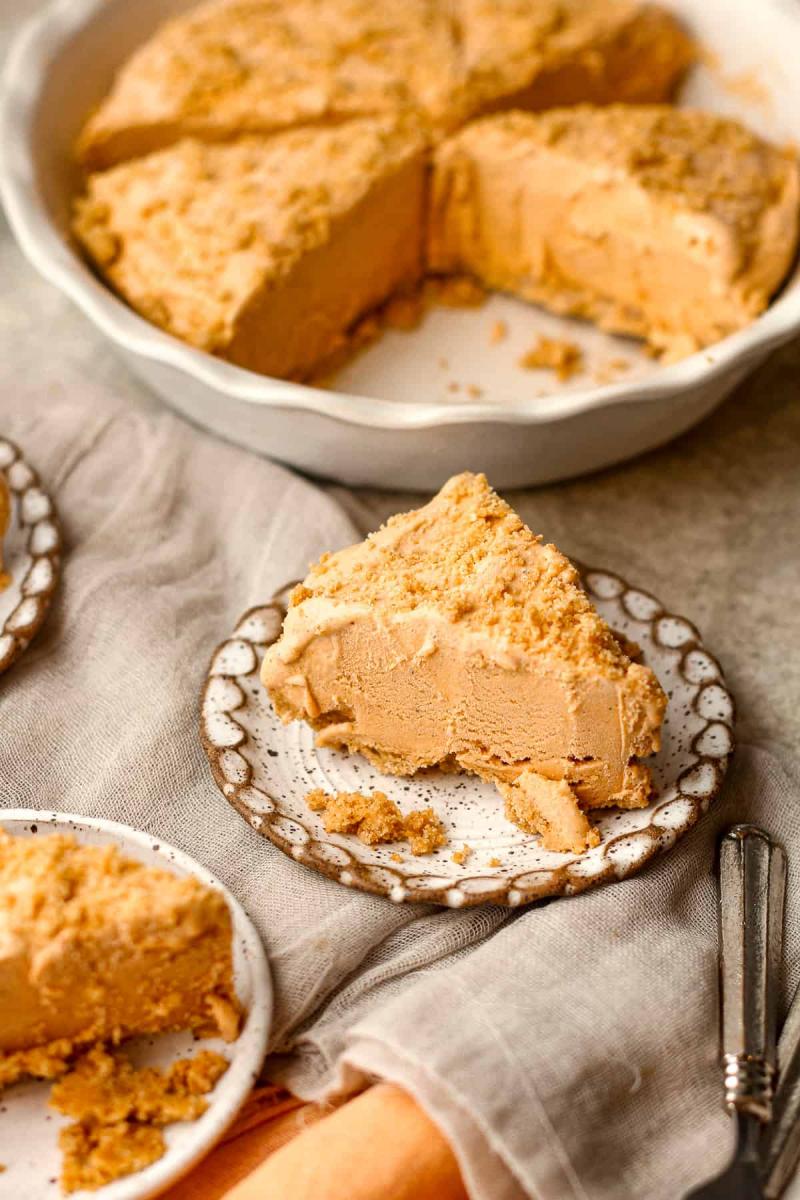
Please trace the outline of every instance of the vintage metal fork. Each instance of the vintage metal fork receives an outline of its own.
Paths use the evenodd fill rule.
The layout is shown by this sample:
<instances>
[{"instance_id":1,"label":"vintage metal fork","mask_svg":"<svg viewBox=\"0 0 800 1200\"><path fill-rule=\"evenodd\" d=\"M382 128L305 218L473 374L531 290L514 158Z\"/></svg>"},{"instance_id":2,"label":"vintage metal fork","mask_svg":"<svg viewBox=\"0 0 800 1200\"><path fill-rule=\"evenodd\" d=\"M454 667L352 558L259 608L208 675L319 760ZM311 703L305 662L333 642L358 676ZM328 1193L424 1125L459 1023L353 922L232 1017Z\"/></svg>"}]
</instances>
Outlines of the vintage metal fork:
<instances>
[{"instance_id":1,"label":"vintage metal fork","mask_svg":"<svg viewBox=\"0 0 800 1200\"><path fill-rule=\"evenodd\" d=\"M722 1175L689 1194L686 1200L763 1200L761 1154L762 1128L771 1119L776 1053L776 1002L782 945L786 863L784 852L764 832L750 825L737 825L727 832L720 845L720 973L722 1008L721 1036L726 1108L737 1120L737 1141L733 1161Z\"/></svg>"}]
</instances>

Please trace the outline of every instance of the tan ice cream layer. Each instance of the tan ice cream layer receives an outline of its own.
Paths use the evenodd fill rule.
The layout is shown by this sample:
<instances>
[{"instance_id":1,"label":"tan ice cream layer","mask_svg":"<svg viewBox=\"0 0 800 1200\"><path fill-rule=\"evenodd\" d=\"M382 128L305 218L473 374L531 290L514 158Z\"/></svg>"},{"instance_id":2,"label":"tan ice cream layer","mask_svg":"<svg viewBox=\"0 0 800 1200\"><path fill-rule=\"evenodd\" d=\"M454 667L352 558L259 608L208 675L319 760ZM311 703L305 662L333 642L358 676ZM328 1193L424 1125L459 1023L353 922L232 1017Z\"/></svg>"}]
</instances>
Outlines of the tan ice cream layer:
<instances>
[{"instance_id":1,"label":"tan ice cream layer","mask_svg":"<svg viewBox=\"0 0 800 1200\"><path fill-rule=\"evenodd\" d=\"M666 100L693 56L691 43L672 17L659 8L619 0L402 0L214 0L167 21L122 67L107 98L88 121L79 141L79 156L93 170L158 150L187 136L213 140L353 117L413 110L434 130L449 130L487 108L516 106L534 108L580 102Z\"/></svg>"},{"instance_id":2,"label":"tan ice cream layer","mask_svg":"<svg viewBox=\"0 0 800 1200\"><path fill-rule=\"evenodd\" d=\"M552 546L543 545L479 475L455 476L425 508L395 517L362 544L322 558L294 594L280 640L265 654L261 677L282 720L305 719L317 730L319 743L361 752L388 774L408 775L431 765L462 769L499 783L514 783L525 771L568 783L582 807L643 806L650 796L649 772L637 759L657 751L665 698L650 669L631 663L582 590L573 566Z\"/></svg>"},{"instance_id":3,"label":"tan ice cream layer","mask_svg":"<svg viewBox=\"0 0 800 1200\"><path fill-rule=\"evenodd\" d=\"M79 846L71 837L41 833L31 838L12 838L0 832L0 1085L25 1072L56 1075L73 1048L93 1041L172 1029L217 1030L227 1037L235 1037L239 1010L233 984L231 919L223 896L192 879L179 877L123 858L114 847Z\"/></svg>"},{"instance_id":4,"label":"tan ice cream layer","mask_svg":"<svg viewBox=\"0 0 800 1200\"><path fill-rule=\"evenodd\" d=\"M616 105L603 108L573 107L536 115L511 113L474 123L441 145L436 154L428 232L428 265L435 273L472 272L484 285L538 302L556 312L588 317L607 330L639 335L674 357L710 344L746 325L764 308L787 272L796 248L800 189L796 157L756 137L737 122L710 114L658 105L635 107Z\"/></svg>"},{"instance_id":5,"label":"tan ice cream layer","mask_svg":"<svg viewBox=\"0 0 800 1200\"><path fill-rule=\"evenodd\" d=\"M76 205L75 233L114 288L141 314L192 345L264 374L301 379L340 349L353 322L392 293L417 282L421 273L424 171L422 138L416 123L386 118L357 120L346 125L295 130L270 138L245 137L217 146L190 139L143 159L90 177L87 195Z\"/></svg>"}]
</instances>

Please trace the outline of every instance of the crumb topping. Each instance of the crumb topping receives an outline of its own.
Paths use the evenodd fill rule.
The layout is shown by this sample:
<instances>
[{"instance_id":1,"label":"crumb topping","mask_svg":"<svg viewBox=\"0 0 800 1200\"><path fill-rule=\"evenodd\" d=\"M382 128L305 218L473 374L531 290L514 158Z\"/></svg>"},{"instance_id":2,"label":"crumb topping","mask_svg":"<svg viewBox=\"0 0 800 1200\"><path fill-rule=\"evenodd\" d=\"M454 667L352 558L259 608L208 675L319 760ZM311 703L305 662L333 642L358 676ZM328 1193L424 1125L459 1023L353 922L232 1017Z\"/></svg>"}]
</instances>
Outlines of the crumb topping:
<instances>
[{"instance_id":1,"label":"crumb topping","mask_svg":"<svg viewBox=\"0 0 800 1200\"><path fill-rule=\"evenodd\" d=\"M384 792L376 791L370 796L358 792L330 794L321 789L315 789L306 796L306 803L313 812L323 812L323 823L327 832L354 834L368 845L402 841L408 842L414 855L425 855L446 844L447 838L443 825L431 808L413 811L404 817L399 808ZM391 856L393 861L402 862L402 857L396 853Z\"/></svg>"},{"instance_id":2,"label":"crumb topping","mask_svg":"<svg viewBox=\"0 0 800 1200\"><path fill-rule=\"evenodd\" d=\"M637 105L612 104L601 108L579 105L534 114L511 112L471 124L455 140L478 146L490 140L517 157L540 147L629 179L648 192L695 212L713 215L735 230L739 238L746 241L757 235L760 215L778 201L795 166L791 153L758 137L736 120L711 113L661 104Z\"/></svg>"},{"instance_id":3,"label":"crumb topping","mask_svg":"<svg viewBox=\"0 0 800 1200\"><path fill-rule=\"evenodd\" d=\"M135 1069L121 1054L112 1054L98 1044L86 1053L51 1089L50 1105L73 1121L61 1131L59 1139L63 1157L61 1184L66 1193L84 1188L92 1191L117 1178L139 1171L162 1156L166 1149L161 1127L179 1121L194 1121L209 1107L203 1096L211 1090L230 1064L221 1054L203 1050L192 1058L177 1061L164 1071L154 1068Z\"/></svg>"},{"instance_id":4,"label":"crumb topping","mask_svg":"<svg viewBox=\"0 0 800 1200\"><path fill-rule=\"evenodd\" d=\"M589 78L583 86L601 95L609 60L635 57L635 50L648 51L655 65L652 79L628 67L626 99L663 97L691 59L691 43L668 14L625 0L453 0L448 5L429 0L295 0L288 6L280 0L211 0L165 23L124 65L109 96L88 123L79 143L80 154L105 166L125 152L124 130L152 127L163 138L195 129L218 137L249 130L259 132L301 124L384 112L415 111L434 130L451 128L483 108L508 101L547 72L569 64ZM121 146L113 147L114 135L121 136Z\"/></svg>"},{"instance_id":5,"label":"crumb topping","mask_svg":"<svg viewBox=\"0 0 800 1200\"><path fill-rule=\"evenodd\" d=\"M484 476L466 473L453 477L430 503L416 511L394 516L377 532L355 547L323 556L291 597L292 607L313 596L340 602L383 603L398 611L434 607L448 618L528 649L547 650L570 660L578 668L582 659L593 669L615 678L623 676L630 664L610 630L582 590L576 569L553 545L543 545L518 516L489 486Z\"/></svg>"},{"instance_id":6,"label":"crumb topping","mask_svg":"<svg viewBox=\"0 0 800 1200\"><path fill-rule=\"evenodd\" d=\"M583 370L583 353L577 344L565 339L558 339L540 336L536 344L527 351L519 360L519 365L525 369L549 369L554 371L560 381L566 381Z\"/></svg>"},{"instance_id":7,"label":"crumb topping","mask_svg":"<svg viewBox=\"0 0 800 1200\"><path fill-rule=\"evenodd\" d=\"M114 846L79 845L73 837L55 834L28 838L13 838L0 830L0 921L11 936L24 937L31 953L60 941L104 929L111 923L139 931L136 940L146 944L153 935L165 940L175 950L200 932L202 920L229 923L225 900L192 877L180 877L123 857ZM171 925L163 920L168 906L174 914Z\"/></svg>"},{"instance_id":8,"label":"crumb topping","mask_svg":"<svg viewBox=\"0 0 800 1200\"><path fill-rule=\"evenodd\" d=\"M458 865L464 865L469 859L473 852L472 848L468 845L464 844L461 849L453 852L451 856L451 860Z\"/></svg>"}]
</instances>

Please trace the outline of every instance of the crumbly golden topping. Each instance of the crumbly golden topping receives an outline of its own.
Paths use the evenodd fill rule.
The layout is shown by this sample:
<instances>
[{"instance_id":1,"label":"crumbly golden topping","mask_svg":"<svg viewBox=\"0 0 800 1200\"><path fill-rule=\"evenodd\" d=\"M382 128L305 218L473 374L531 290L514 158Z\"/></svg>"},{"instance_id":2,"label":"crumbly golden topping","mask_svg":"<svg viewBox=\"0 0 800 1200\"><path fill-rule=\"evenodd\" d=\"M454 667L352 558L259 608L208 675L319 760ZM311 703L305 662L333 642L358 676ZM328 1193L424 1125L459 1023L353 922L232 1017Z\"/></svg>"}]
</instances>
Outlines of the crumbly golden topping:
<instances>
[{"instance_id":1,"label":"crumbly golden topping","mask_svg":"<svg viewBox=\"0 0 800 1200\"><path fill-rule=\"evenodd\" d=\"M540 336L535 344L519 359L519 365L526 369L548 369L554 371L560 381L566 381L574 375L581 372L583 368L583 353L577 344L566 339L557 339Z\"/></svg>"},{"instance_id":2,"label":"crumbly golden topping","mask_svg":"<svg viewBox=\"0 0 800 1200\"><path fill-rule=\"evenodd\" d=\"M662 99L691 58L691 43L668 13L626 0L516 0L402 0L292 0L212 0L167 22L123 65L110 94L87 124L79 145L80 154L95 165L105 166L188 134L217 137L246 132L260 132L351 116L414 110L433 128L451 128L485 107L497 105L552 73L569 64L586 98L611 99L605 93L609 68L615 91L630 99ZM636 71L639 59L649 62L650 72ZM615 57L627 63L627 75L622 74Z\"/></svg>"},{"instance_id":3,"label":"crumbly golden topping","mask_svg":"<svg viewBox=\"0 0 800 1200\"><path fill-rule=\"evenodd\" d=\"M420 810L414 810L405 817L404 824L404 832L414 855L425 855L434 851L447 844L447 837L441 821L431 807Z\"/></svg>"},{"instance_id":4,"label":"crumbly golden topping","mask_svg":"<svg viewBox=\"0 0 800 1200\"><path fill-rule=\"evenodd\" d=\"M378 118L292 130L270 138L246 136L219 145L188 138L168 149L89 177L87 194L75 204L74 233L113 283L136 300L137 308L157 324L201 348L211 351L226 346L241 310L262 287L278 285L303 255L328 241L338 218L350 212L378 181L419 154L423 144L418 126L412 121Z\"/></svg>"},{"instance_id":5,"label":"crumbly golden topping","mask_svg":"<svg viewBox=\"0 0 800 1200\"><path fill-rule=\"evenodd\" d=\"M188 132L231 133L260 132L352 116L415 110L432 122L448 124L463 107L464 76L447 7L432 0L292 0L211 0L167 22L123 67L108 98L89 122L79 148L89 159L104 136L128 125L161 123L171 127L164 136L175 141L175 128Z\"/></svg>"},{"instance_id":6,"label":"crumbly golden topping","mask_svg":"<svg viewBox=\"0 0 800 1200\"><path fill-rule=\"evenodd\" d=\"M52 943L104 929L111 923L118 929L136 927L138 944L146 945L151 934L162 943L172 941L176 950L190 938L197 935L208 921L230 924L225 898L190 877L178 877L166 871L145 866L122 856L114 846L79 845L73 837L52 834L16 839L0 831L0 923L9 936L23 937L31 953ZM171 922L164 919L168 909L173 913Z\"/></svg>"},{"instance_id":7,"label":"crumbly golden topping","mask_svg":"<svg viewBox=\"0 0 800 1200\"><path fill-rule=\"evenodd\" d=\"M325 554L291 596L292 607L311 597L323 596L338 602L379 603L397 611L434 607L452 621L460 621L480 632L530 650L546 650L569 659L576 668L584 660L589 669L617 678L625 674L630 664L613 635L582 590L577 571L553 545L545 545L489 486L485 476L466 473L453 477L430 503L415 512L396 515L364 542L334 554Z\"/></svg>"},{"instance_id":8,"label":"crumbly golden topping","mask_svg":"<svg viewBox=\"0 0 800 1200\"><path fill-rule=\"evenodd\" d=\"M534 114L512 112L472 124L458 135L457 141L483 148L490 143L520 159L529 151L542 147L632 181L650 193L695 212L713 215L734 229L743 241L756 234L760 216L782 196L789 174L796 170L796 158L790 152L762 140L739 122L716 114L658 104L636 106L616 104L598 108L582 105Z\"/></svg>"},{"instance_id":9,"label":"crumbly golden topping","mask_svg":"<svg viewBox=\"0 0 800 1200\"><path fill-rule=\"evenodd\" d=\"M404 817L399 808L385 793L378 791L369 796L358 792L330 794L321 789L316 789L307 794L306 801L311 811L323 813L323 823L327 832L354 834L367 844L372 845L390 842L407 841L414 855L427 854L446 844L447 840L443 825L431 808L413 811ZM395 853L393 861L403 861Z\"/></svg>"},{"instance_id":10,"label":"crumbly golden topping","mask_svg":"<svg viewBox=\"0 0 800 1200\"><path fill-rule=\"evenodd\" d=\"M464 865L472 855L473 851L469 845L465 844L458 850L454 851L451 857L452 861L459 865Z\"/></svg>"},{"instance_id":11,"label":"crumbly golden topping","mask_svg":"<svg viewBox=\"0 0 800 1200\"><path fill-rule=\"evenodd\" d=\"M673 76L686 67L692 58L691 42L670 16L657 8L623 0L491 0L459 0L456 9L459 35L472 112L529 88L547 72L556 72L566 62L576 71L583 71L601 90L609 47L617 43L619 53L634 56L638 44L645 51L653 41L658 45L659 69ZM641 98L647 82L633 74L631 99Z\"/></svg>"},{"instance_id":12,"label":"crumbly golden topping","mask_svg":"<svg viewBox=\"0 0 800 1200\"><path fill-rule=\"evenodd\" d=\"M138 1171L162 1156L166 1148L161 1128L174 1122L196 1120L209 1107L204 1097L229 1067L225 1057L205 1050L191 1058L177 1061L164 1071L154 1068L135 1069L121 1054L112 1054L99 1045L87 1052L51 1089L50 1105L73 1121L61 1131L59 1139L63 1157L61 1184L66 1193L85 1188L92 1191L119 1177Z\"/></svg>"}]
</instances>

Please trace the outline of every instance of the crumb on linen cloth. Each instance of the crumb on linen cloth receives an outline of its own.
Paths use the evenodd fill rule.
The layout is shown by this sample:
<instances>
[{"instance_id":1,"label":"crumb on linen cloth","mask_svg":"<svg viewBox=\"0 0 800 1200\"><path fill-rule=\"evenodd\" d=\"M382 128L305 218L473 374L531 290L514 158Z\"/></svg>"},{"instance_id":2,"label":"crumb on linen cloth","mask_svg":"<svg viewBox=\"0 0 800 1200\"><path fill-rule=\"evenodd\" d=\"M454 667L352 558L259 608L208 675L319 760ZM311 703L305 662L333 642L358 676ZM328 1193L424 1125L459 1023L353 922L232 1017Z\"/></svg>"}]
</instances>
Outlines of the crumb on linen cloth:
<instances>
[{"instance_id":1,"label":"crumb on linen cloth","mask_svg":"<svg viewBox=\"0 0 800 1200\"><path fill-rule=\"evenodd\" d=\"M461 849L453 852L451 856L452 861L459 865L464 865L472 854L473 853L472 849L469 845L464 844Z\"/></svg>"},{"instance_id":2,"label":"crumb on linen cloth","mask_svg":"<svg viewBox=\"0 0 800 1200\"><path fill-rule=\"evenodd\" d=\"M192 1058L179 1060L163 1071L156 1068L137 1069L123 1056L97 1045L84 1054L51 1089L50 1105L74 1122L60 1130L59 1142L63 1154L61 1184L66 1193L81 1189L96 1190L112 1180L137 1172L164 1155L166 1146L161 1128L169 1123L198 1119L209 1107L203 1096L211 1090L230 1064L221 1054L203 1050Z\"/></svg>"},{"instance_id":3,"label":"crumb on linen cloth","mask_svg":"<svg viewBox=\"0 0 800 1200\"><path fill-rule=\"evenodd\" d=\"M370 797L358 792L342 792L332 795L321 789L316 789L307 794L306 801L311 811L323 813L323 824L328 833L355 834L368 845L406 840L415 856L426 854L446 844L447 838L442 824L431 808L413 811L404 818L398 806L384 793L376 790Z\"/></svg>"},{"instance_id":4,"label":"crumb on linen cloth","mask_svg":"<svg viewBox=\"0 0 800 1200\"><path fill-rule=\"evenodd\" d=\"M518 365L526 369L546 369L553 370L561 382L565 381L583 370L583 353L577 344L564 339L556 339L540 336L536 344L518 360Z\"/></svg>"}]
</instances>

